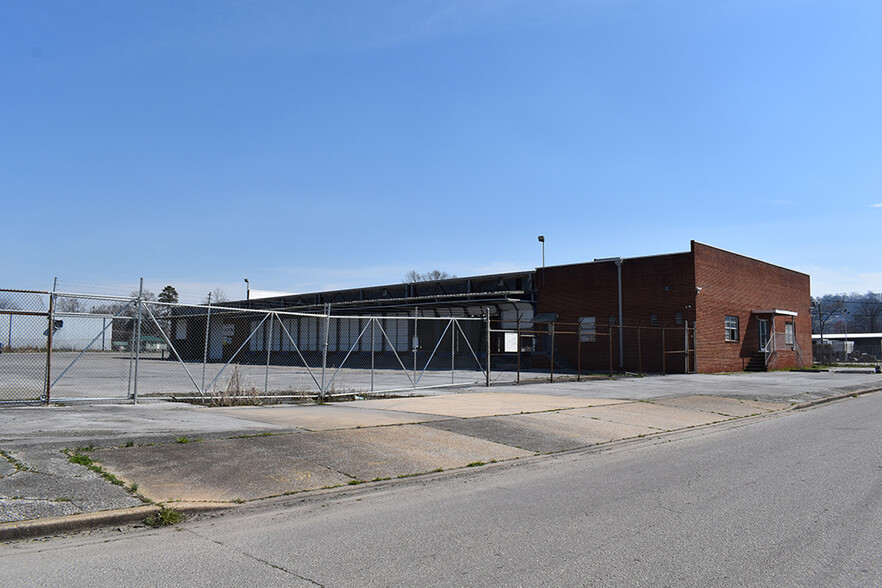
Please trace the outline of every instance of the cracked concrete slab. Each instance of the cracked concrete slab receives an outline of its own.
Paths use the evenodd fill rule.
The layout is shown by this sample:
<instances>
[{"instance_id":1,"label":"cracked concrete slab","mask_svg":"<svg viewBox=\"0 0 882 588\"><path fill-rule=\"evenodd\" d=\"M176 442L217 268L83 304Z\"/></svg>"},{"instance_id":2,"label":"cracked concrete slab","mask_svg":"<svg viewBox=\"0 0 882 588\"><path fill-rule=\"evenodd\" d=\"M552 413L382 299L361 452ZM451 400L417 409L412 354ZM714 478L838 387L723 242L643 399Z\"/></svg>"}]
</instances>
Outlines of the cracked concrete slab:
<instances>
[{"instance_id":1,"label":"cracked concrete slab","mask_svg":"<svg viewBox=\"0 0 882 588\"><path fill-rule=\"evenodd\" d=\"M503 460L534 454L519 449L417 425L394 426L209 441L190 443L98 450L89 454L110 472L130 483L137 483L142 494L153 500L219 501L246 500L343 484L353 481L407 475L464 466L477 461Z\"/></svg>"},{"instance_id":2,"label":"cracked concrete slab","mask_svg":"<svg viewBox=\"0 0 882 588\"><path fill-rule=\"evenodd\" d=\"M598 419L615 423L634 425L665 431L703 425L730 419L732 417L702 411L688 410L670 406L642 402L603 407L595 407L568 411L573 415Z\"/></svg>"},{"instance_id":3,"label":"cracked concrete slab","mask_svg":"<svg viewBox=\"0 0 882 588\"><path fill-rule=\"evenodd\" d=\"M312 453L326 465L355 478L365 480L429 472L439 468L446 469L461 467L479 461L485 462L506 460L534 454L520 449L420 425L402 425L393 427L333 431L297 436L302 443L298 450Z\"/></svg>"},{"instance_id":4,"label":"cracked concrete slab","mask_svg":"<svg viewBox=\"0 0 882 588\"><path fill-rule=\"evenodd\" d=\"M16 472L16 467L11 463L5 459L0 456L0 478L2 478L12 474Z\"/></svg>"},{"instance_id":5,"label":"cracked concrete slab","mask_svg":"<svg viewBox=\"0 0 882 588\"><path fill-rule=\"evenodd\" d=\"M658 430L640 426L609 422L572 415L567 411L549 412L501 417L483 417L471 419L455 419L433 422L425 425L472 436L538 453L549 453L575 449L613 440L628 438L650 433Z\"/></svg>"},{"instance_id":6,"label":"cracked concrete slab","mask_svg":"<svg viewBox=\"0 0 882 588\"><path fill-rule=\"evenodd\" d=\"M188 434L198 431L202 434L244 432L260 433L282 430L279 426L267 423L250 422L211 412L209 408L178 403L152 403L141 405L89 405L42 407L11 407L0 410L0 441L19 444L23 441L74 444L105 437L125 439L126 434L135 437L146 435L156 436L163 435L170 436Z\"/></svg>"},{"instance_id":7,"label":"cracked concrete slab","mask_svg":"<svg viewBox=\"0 0 882 588\"><path fill-rule=\"evenodd\" d=\"M774 403L743 399L731 398L724 398L702 395L689 396L658 399L650 401L654 404L721 414L734 417L742 417L782 410L790 406L782 403Z\"/></svg>"},{"instance_id":8,"label":"cracked concrete slab","mask_svg":"<svg viewBox=\"0 0 882 588\"><path fill-rule=\"evenodd\" d=\"M217 440L210 441L100 450L94 452L90 455L110 472L129 483L137 483L139 492L153 501L225 501L246 500L347 483L350 478L287 450L291 439L300 435L293 434L269 437Z\"/></svg>"},{"instance_id":9,"label":"cracked concrete slab","mask_svg":"<svg viewBox=\"0 0 882 588\"><path fill-rule=\"evenodd\" d=\"M279 405L268 407L246 407L209 409L216 413L242 419L314 431L350 428L418 423L443 418L439 416L366 408L362 408L359 404L294 405Z\"/></svg>"},{"instance_id":10,"label":"cracked concrete slab","mask_svg":"<svg viewBox=\"0 0 882 588\"><path fill-rule=\"evenodd\" d=\"M359 402L359 406L388 410L466 418L538 412L583 407L612 405L621 403L626 401L614 399L581 398L573 396L561 396L496 392L478 392L474 393L437 396L366 400Z\"/></svg>"},{"instance_id":11,"label":"cracked concrete slab","mask_svg":"<svg viewBox=\"0 0 882 588\"><path fill-rule=\"evenodd\" d=\"M128 507L142 505L141 501L120 487L109 483L97 474L80 465L70 463L66 455L59 450L37 446L33 448L22 448L9 453L30 469L17 471L0 478L0 496L4 499L0 513L0 522L10 522L43 517Z\"/></svg>"},{"instance_id":12,"label":"cracked concrete slab","mask_svg":"<svg viewBox=\"0 0 882 588\"><path fill-rule=\"evenodd\" d=\"M12 498L0 498L0 523L6 523L77 514L83 512L81 509L69 502L34 499Z\"/></svg>"}]
</instances>

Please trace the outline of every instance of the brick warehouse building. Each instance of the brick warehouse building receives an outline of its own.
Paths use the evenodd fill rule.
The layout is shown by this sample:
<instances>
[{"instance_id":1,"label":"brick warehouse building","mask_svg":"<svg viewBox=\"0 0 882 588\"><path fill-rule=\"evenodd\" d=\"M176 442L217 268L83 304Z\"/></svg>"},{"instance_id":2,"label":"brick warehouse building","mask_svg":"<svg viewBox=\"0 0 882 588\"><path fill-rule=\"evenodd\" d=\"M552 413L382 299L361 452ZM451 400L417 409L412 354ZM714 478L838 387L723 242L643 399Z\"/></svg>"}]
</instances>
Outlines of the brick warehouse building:
<instances>
[{"instance_id":1,"label":"brick warehouse building","mask_svg":"<svg viewBox=\"0 0 882 588\"><path fill-rule=\"evenodd\" d=\"M611 364L619 369L650 372L695 371L710 373L755 369L783 369L811 366L810 276L693 241L689 252L633 258L596 260L591 262L538 269L537 314L549 314L557 322L578 325L581 355L578 359L574 338L566 345L555 344L555 351L563 354L570 363L578 362L589 369L604 369ZM676 338L677 326L682 328L683 335Z\"/></svg>"},{"instance_id":2,"label":"brick warehouse building","mask_svg":"<svg viewBox=\"0 0 882 588\"><path fill-rule=\"evenodd\" d=\"M810 276L693 241L688 252L643 257L606 259L514 273L281 296L225 303L224 318L230 325L213 322L209 337L201 311L189 317L179 314L175 327L178 346L184 359L225 361L244 344L241 362L266 362L263 331L246 340L257 321L245 315L234 329L235 308L321 313L329 303L334 316L363 315L391 317L480 316L488 310L492 321L490 337L479 324L471 324L469 335L482 358L486 356L486 340L501 363L513 359L502 354L511 343L504 334L521 330L519 359L525 367L547 367L552 362L556 370L607 370L668 373L698 371L708 373L753 369L783 369L811 365ZM440 329L440 323L419 322L419 332L402 332L415 327L399 327L391 341L376 347L378 352L429 354L434 335L424 329ZM299 331L299 346L304 355L321 353L321 327L308 319L292 320L291 329ZM336 329L329 335L329 349L345 353L353 335ZM283 340L271 360L284 362L285 346ZM355 353L366 353L370 347L363 339ZM231 326L228 343L224 330Z\"/></svg>"}]
</instances>

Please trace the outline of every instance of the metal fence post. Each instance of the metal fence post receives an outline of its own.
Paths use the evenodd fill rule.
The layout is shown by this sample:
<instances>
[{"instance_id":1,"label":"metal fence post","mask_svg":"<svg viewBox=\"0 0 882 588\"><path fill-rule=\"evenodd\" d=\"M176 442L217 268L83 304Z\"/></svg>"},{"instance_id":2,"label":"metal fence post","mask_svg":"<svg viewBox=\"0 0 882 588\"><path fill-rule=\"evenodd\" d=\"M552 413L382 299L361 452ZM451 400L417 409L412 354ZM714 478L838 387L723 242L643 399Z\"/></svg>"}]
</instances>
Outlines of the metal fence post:
<instances>
[{"instance_id":1,"label":"metal fence post","mask_svg":"<svg viewBox=\"0 0 882 588\"><path fill-rule=\"evenodd\" d=\"M687 374L689 373L689 348L688 325L688 321L684 320L684 357L685 361L684 368L684 373Z\"/></svg>"},{"instance_id":2,"label":"metal fence post","mask_svg":"<svg viewBox=\"0 0 882 588\"><path fill-rule=\"evenodd\" d=\"M208 307L206 317L205 337L202 372L201 394L204 399L205 393L205 384L206 366L208 357L209 343L209 334L211 310L211 292L209 292L207 299Z\"/></svg>"},{"instance_id":3,"label":"metal fence post","mask_svg":"<svg viewBox=\"0 0 882 588\"><path fill-rule=\"evenodd\" d=\"M451 317L450 321L451 321L450 327L451 335L451 384L455 383L455 354L456 336L458 325L456 318Z\"/></svg>"},{"instance_id":4,"label":"metal fence post","mask_svg":"<svg viewBox=\"0 0 882 588\"><path fill-rule=\"evenodd\" d=\"M327 357L329 338L330 316L330 304L324 304L325 314L323 343L322 356L322 369L321 390L320 394L323 401L326 395L325 384L327 361Z\"/></svg>"},{"instance_id":5,"label":"metal fence post","mask_svg":"<svg viewBox=\"0 0 882 588\"><path fill-rule=\"evenodd\" d=\"M267 333L266 341L267 351L267 355L265 373L265 380L264 395L268 394L268 376L271 358L271 349L273 341L273 326L275 315L274 313L269 313L269 323L268 330L264 331Z\"/></svg>"},{"instance_id":6,"label":"metal fence post","mask_svg":"<svg viewBox=\"0 0 882 588\"><path fill-rule=\"evenodd\" d=\"M519 383L520 382L521 360L521 339L520 312L517 318L517 373L516 382Z\"/></svg>"},{"instance_id":7,"label":"metal fence post","mask_svg":"<svg viewBox=\"0 0 882 588\"><path fill-rule=\"evenodd\" d=\"M486 329L486 349L487 355L486 386L489 387L491 382L491 342L490 319L490 310L489 307L485 309L486 315L485 321Z\"/></svg>"},{"instance_id":8,"label":"metal fence post","mask_svg":"<svg viewBox=\"0 0 882 588\"><path fill-rule=\"evenodd\" d=\"M370 347L370 369L371 391L374 392L374 374L375 352L374 348L375 346L375 334L376 318L371 316L370 320L371 324Z\"/></svg>"},{"instance_id":9,"label":"metal fence post","mask_svg":"<svg viewBox=\"0 0 882 588\"><path fill-rule=\"evenodd\" d=\"M612 377L613 373L613 330L611 325L608 329L609 349L609 376Z\"/></svg>"},{"instance_id":10,"label":"metal fence post","mask_svg":"<svg viewBox=\"0 0 882 588\"><path fill-rule=\"evenodd\" d=\"M417 381L417 349L419 344L418 339L418 309L414 308L413 335L412 339L413 355L413 369L414 373L413 380L413 385L416 389Z\"/></svg>"},{"instance_id":11,"label":"metal fence post","mask_svg":"<svg viewBox=\"0 0 882 588\"><path fill-rule=\"evenodd\" d=\"M53 281L53 289L50 295L49 304L47 340L46 375L44 389L44 395L46 404L50 404L51 382L51 358L53 343L55 302L57 286L57 276ZM11 329L11 317L10 315L10 331Z\"/></svg>"},{"instance_id":12,"label":"metal fence post","mask_svg":"<svg viewBox=\"0 0 882 588\"><path fill-rule=\"evenodd\" d=\"M662 340L662 351L663 371L663 375L666 375L666 352L665 335L665 331L664 327L661 328Z\"/></svg>"},{"instance_id":13,"label":"metal fence post","mask_svg":"<svg viewBox=\"0 0 882 588\"><path fill-rule=\"evenodd\" d=\"M553 382L554 372L554 362L555 340L555 322L549 323L549 327L551 331L550 342L551 347L550 352L550 382Z\"/></svg>"},{"instance_id":14,"label":"metal fence post","mask_svg":"<svg viewBox=\"0 0 882 588\"><path fill-rule=\"evenodd\" d=\"M693 373L697 373L697 321L693 321L692 334L693 361Z\"/></svg>"},{"instance_id":15,"label":"metal fence post","mask_svg":"<svg viewBox=\"0 0 882 588\"><path fill-rule=\"evenodd\" d=\"M135 352L134 374L133 387L133 392L132 396L133 404L137 404L138 384L138 372L140 355L141 337L142 315L143 282L143 278L140 278L138 298L137 301L137 308Z\"/></svg>"},{"instance_id":16,"label":"metal fence post","mask_svg":"<svg viewBox=\"0 0 882 588\"><path fill-rule=\"evenodd\" d=\"M642 344L641 340L640 325L637 328L637 337L638 359L638 365L639 373L643 376L642 352Z\"/></svg>"}]
</instances>

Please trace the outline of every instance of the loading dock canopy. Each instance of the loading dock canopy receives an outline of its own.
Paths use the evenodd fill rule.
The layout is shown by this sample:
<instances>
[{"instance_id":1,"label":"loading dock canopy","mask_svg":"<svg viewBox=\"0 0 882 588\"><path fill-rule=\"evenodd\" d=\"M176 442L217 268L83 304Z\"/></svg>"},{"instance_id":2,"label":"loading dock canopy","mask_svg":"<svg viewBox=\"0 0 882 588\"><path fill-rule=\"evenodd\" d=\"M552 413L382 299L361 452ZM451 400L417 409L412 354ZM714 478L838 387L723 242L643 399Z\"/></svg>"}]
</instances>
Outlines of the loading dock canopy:
<instances>
[{"instance_id":1,"label":"loading dock canopy","mask_svg":"<svg viewBox=\"0 0 882 588\"><path fill-rule=\"evenodd\" d=\"M506 309L531 313L535 301L534 272L528 271L463 278L450 278L444 280L393 284L365 288L298 294L223 303L218 307L264 310L272 310L302 312L323 312L325 304L331 304L335 314L369 314L403 312L410 314L416 311L425 316L481 316L488 307L497 315Z\"/></svg>"}]
</instances>

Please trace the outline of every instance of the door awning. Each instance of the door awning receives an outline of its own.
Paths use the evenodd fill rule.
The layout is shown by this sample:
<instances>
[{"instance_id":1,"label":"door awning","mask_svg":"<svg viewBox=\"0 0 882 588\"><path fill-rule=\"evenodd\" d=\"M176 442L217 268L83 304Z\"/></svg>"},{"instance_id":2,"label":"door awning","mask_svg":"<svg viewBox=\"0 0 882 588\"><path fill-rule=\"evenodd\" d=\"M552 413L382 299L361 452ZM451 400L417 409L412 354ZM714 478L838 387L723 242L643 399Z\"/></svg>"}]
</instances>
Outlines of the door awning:
<instances>
[{"instance_id":1,"label":"door awning","mask_svg":"<svg viewBox=\"0 0 882 588\"><path fill-rule=\"evenodd\" d=\"M790 316L794 317L798 316L798 312L794 311L779 309L769 309L767 310L752 310L751 313L758 315L777 315Z\"/></svg>"}]
</instances>

